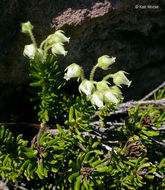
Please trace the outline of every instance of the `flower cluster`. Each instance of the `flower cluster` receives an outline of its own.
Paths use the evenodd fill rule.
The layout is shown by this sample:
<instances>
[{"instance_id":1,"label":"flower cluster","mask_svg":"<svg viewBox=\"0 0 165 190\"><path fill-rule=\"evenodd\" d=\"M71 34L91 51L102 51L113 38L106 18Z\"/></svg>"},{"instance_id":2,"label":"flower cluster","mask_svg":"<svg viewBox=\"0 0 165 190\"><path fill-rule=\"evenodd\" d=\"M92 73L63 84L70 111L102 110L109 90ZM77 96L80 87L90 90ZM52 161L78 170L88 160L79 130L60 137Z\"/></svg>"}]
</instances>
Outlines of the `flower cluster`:
<instances>
[{"instance_id":1,"label":"flower cluster","mask_svg":"<svg viewBox=\"0 0 165 190\"><path fill-rule=\"evenodd\" d=\"M104 70L106 70L110 68L108 67L114 63L116 58L114 57L110 58L108 55L104 55L98 59L98 63L94 66L91 72L89 80L85 79L83 70L82 69L78 64L74 63L69 66L66 68L66 72L64 77L67 81L71 78L76 78L80 79L81 77L82 82L80 83L79 88L80 93L84 93L94 106L95 107L96 106L99 108L104 108L105 105L114 104L118 104L123 98L122 93L120 89L122 84L123 85L127 85L129 87L131 83L131 81L129 81L125 75L127 73L123 71L119 71L116 73L105 76L102 81L97 82L93 80L95 71L98 67ZM114 86L110 86L110 84L107 80L110 78L114 79L113 80Z\"/></svg>"},{"instance_id":2,"label":"flower cluster","mask_svg":"<svg viewBox=\"0 0 165 190\"><path fill-rule=\"evenodd\" d=\"M106 105L111 104L118 104L123 98L122 93L120 89L122 86L120 85L126 85L129 87L131 83L124 74L128 74L123 71L119 71L116 73L105 76L102 80L98 82L93 80L95 71L98 67L104 70L108 70L113 63L115 63L116 58L108 56L109 55L104 55L99 58L97 63L91 71L89 81L84 76L84 72L82 68L78 64L74 63L70 65L65 69L66 73L65 73L64 77L67 81L73 78L81 79L81 84L80 82L79 89L80 93L84 93L89 101L90 100L93 105L102 108ZM39 49L32 32L33 27L29 21L25 23L22 23L22 32L30 35L32 42L33 43L29 45L25 45L23 55L41 62L44 62L47 56L48 51L51 50L52 54L56 56L57 55L66 55L67 53L64 48L64 43L67 42L69 43L70 38L67 38L62 30L59 30L54 33L50 35L41 43ZM107 80L110 78L114 79L113 80L114 86L110 86L110 84Z\"/></svg>"},{"instance_id":3,"label":"flower cluster","mask_svg":"<svg viewBox=\"0 0 165 190\"><path fill-rule=\"evenodd\" d=\"M30 35L31 39L33 43L29 45L25 45L23 54L24 56L28 56L31 59L37 59L42 62L46 59L47 54L50 48L53 55L64 55L64 57L67 53L64 48L64 43L67 42L69 43L69 39L71 38L68 38L65 36L63 31L61 30L56 31L54 34L50 35L41 43L39 48L37 48L37 45L34 37L32 32L33 28L33 27L29 21L25 23L22 23L22 32Z\"/></svg>"}]
</instances>

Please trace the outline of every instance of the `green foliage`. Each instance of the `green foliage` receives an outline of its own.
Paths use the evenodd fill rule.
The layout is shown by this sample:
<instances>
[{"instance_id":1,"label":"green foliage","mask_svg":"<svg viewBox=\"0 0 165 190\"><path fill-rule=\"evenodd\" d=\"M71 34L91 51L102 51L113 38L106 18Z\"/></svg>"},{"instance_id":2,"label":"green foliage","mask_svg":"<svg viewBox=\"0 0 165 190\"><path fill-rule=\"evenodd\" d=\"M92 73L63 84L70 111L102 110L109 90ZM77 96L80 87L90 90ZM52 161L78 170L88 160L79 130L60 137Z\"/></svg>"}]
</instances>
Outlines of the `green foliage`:
<instances>
[{"instance_id":1,"label":"green foliage","mask_svg":"<svg viewBox=\"0 0 165 190\"><path fill-rule=\"evenodd\" d=\"M16 138L13 137L11 132L7 131L2 125L1 130L1 153L0 172L3 179L7 178L14 182L21 182L24 176L29 182L35 180L34 185L38 188L41 188L40 184L35 183L37 180L47 178L53 174L55 179L54 185L58 189L65 188L71 188L77 189L77 187L81 185L81 181L83 181L84 186L89 186L88 181L87 183L86 178L91 177L93 171L95 171L93 178L90 182L92 186L96 183L99 178L96 174L99 173L103 173L106 167L100 168L99 167L100 164L105 162L107 159L101 160L100 156L103 155L103 152L96 149L96 143L93 144L91 138L89 145L81 135L81 140L74 135L71 131L63 132L59 125L58 127L61 132L54 137L48 132L44 133L40 139L40 144L38 147L33 145L32 149L27 147L27 141L23 141L21 135ZM82 150L80 149L81 145L84 149ZM83 144L80 145L79 139ZM76 180L73 179L76 177Z\"/></svg>"},{"instance_id":2,"label":"green foliage","mask_svg":"<svg viewBox=\"0 0 165 190\"><path fill-rule=\"evenodd\" d=\"M81 95L80 98L78 95L77 97L74 105L70 107L69 113L69 117L68 120L65 121L65 123L70 129L70 130L74 131L74 129L78 127L80 131L91 131L93 127L88 124L94 120L89 117L95 113L95 111L93 107L90 103L91 102L87 101L85 95Z\"/></svg>"},{"instance_id":3,"label":"green foliage","mask_svg":"<svg viewBox=\"0 0 165 190\"><path fill-rule=\"evenodd\" d=\"M20 135L16 138L14 138L11 132L3 126L1 126L0 129L0 170L0 174L2 179L7 178L12 181L15 182L19 179L21 178L22 180L22 172L20 168L26 158L27 160L29 156L30 157L32 158L36 153L36 151L30 150L32 149L26 148L29 141L25 141L22 139L22 135Z\"/></svg>"},{"instance_id":4,"label":"green foliage","mask_svg":"<svg viewBox=\"0 0 165 190\"><path fill-rule=\"evenodd\" d=\"M27 187L38 189L52 189L52 187L59 189L69 189L73 190L82 189L82 190L89 189L131 189L160 189L164 187L165 164L164 153L159 144L155 143L154 138L159 141L163 140L163 131L157 131L160 133L155 133L155 128L159 129L164 121L165 117L161 109L158 110L151 106L146 109L143 109L139 106L133 109L129 110L125 126L116 128L114 130L116 139L120 135L120 144L111 146L107 143L91 137L85 137L80 133L86 131L90 133L93 131L91 126L89 126L89 122L94 121L94 119L89 120L89 116L94 113L86 108L90 107L87 102L84 102L83 99L77 98L77 102L74 106L70 108L69 119L67 122L69 129L64 131L60 125L56 125L59 132L55 136L46 131L41 137L38 146L35 142L30 149L27 145L27 141L23 140L21 135L16 138L14 138L10 132L3 127L1 127L0 132L1 153L0 170L1 178L20 183L24 181ZM150 125L145 127L144 119L146 115L152 117ZM81 104L81 110L76 105ZM105 119L106 115L101 118Z\"/></svg>"},{"instance_id":5,"label":"green foliage","mask_svg":"<svg viewBox=\"0 0 165 190\"><path fill-rule=\"evenodd\" d=\"M127 117L125 121L126 123L125 127L122 129L127 133L125 134L129 136L132 134L138 134L141 138L150 142L150 137L157 136L158 136L160 132L156 129L160 128L162 123L165 122L165 113L161 110L156 109L152 106L148 106L148 108L143 110L144 109L140 109L140 105L137 105L136 107L128 111L129 116Z\"/></svg>"},{"instance_id":6,"label":"green foliage","mask_svg":"<svg viewBox=\"0 0 165 190\"><path fill-rule=\"evenodd\" d=\"M81 131L79 132L87 131L89 132L93 130L95 127L89 124L95 121L97 120L95 119L93 119L92 116L95 115L96 112L94 108L91 104L90 101L87 100L85 95L81 93L81 97L77 96L74 104L70 107L68 120L65 121L65 123L70 129L70 130L74 131L75 128L77 128ZM111 105L106 105L104 109L100 110L99 111L97 115L98 115L98 118L101 122L107 116L109 116L109 112L116 109L114 109L114 104L109 104ZM100 125L100 127L103 127L103 125Z\"/></svg>"},{"instance_id":7,"label":"green foliage","mask_svg":"<svg viewBox=\"0 0 165 190\"><path fill-rule=\"evenodd\" d=\"M154 99L156 100L160 99L165 98L165 88L161 88L163 89L158 89L160 90L156 93L154 93Z\"/></svg>"},{"instance_id":8,"label":"green foliage","mask_svg":"<svg viewBox=\"0 0 165 190\"><path fill-rule=\"evenodd\" d=\"M38 117L39 115L39 121L45 123L49 121L51 118L51 122L55 115L57 116L57 117L67 111L70 104L70 98L67 97L66 93L64 93L61 89L65 84L64 80L63 79L62 73L59 71L57 62L53 62L54 56L52 55L48 55L46 61L42 62L35 60L31 60L30 65L30 74L29 74L32 80L32 81L29 86L35 87L36 94L37 95L30 100L38 100L39 104L38 106L39 108ZM37 109L37 105L35 108Z\"/></svg>"}]
</instances>

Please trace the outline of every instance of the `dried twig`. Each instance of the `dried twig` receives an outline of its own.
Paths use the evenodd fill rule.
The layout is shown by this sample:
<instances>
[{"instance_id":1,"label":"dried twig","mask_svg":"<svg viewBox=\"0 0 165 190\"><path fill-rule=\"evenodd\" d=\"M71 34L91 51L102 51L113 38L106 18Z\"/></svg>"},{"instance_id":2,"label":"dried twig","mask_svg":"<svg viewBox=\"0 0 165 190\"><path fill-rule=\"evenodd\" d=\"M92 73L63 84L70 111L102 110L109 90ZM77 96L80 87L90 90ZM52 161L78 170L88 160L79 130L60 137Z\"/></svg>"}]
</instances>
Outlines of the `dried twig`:
<instances>
[{"instance_id":1,"label":"dried twig","mask_svg":"<svg viewBox=\"0 0 165 190\"><path fill-rule=\"evenodd\" d=\"M148 104L157 105L161 105L165 106L165 98L158 100L148 100L144 101L146 100L134 101L129 101L125 103L120 104L118 107L116 105L116 110L109 113L109 115L116 115L122 113L124 113L128 111L128 109L130 109L134 107L138 104ZM99 111L96 111L98 112L94 112L96 113L89 118L92 119L96 117L99 113ZM165 109L164 107L162 108L158 108L161 109ZM146 107L141 107L144 108Z\"/></svg>"},{"instance_id":2,"label":"dried twig","mask_svg":"<svg viewBox=\"0 0 165 190\"><path fill-rule=\"evenodd\" d=\"M96 131L100 133L105 133L114 129L120 126L124 126L126 124L124 123L117 123L117 121L115 125L115 123L112 124L114 125L108 124L112 122L108 122L105 124L110 125L112 126L107 128L101 128L103 127L99 128L101 127L95 127L94 131Z\"/></svg>"},{"instance_id":3,"label":"dried twig","mask_svg":"<svg viewBox=\"0 0 165 190\"><path fill-rule=\"evenodd\" d=\"M113 154L115 152L116 153L114 150L113 146L112 149L110 152L111 152L108 162L104 164L101 165L106 166L107 166L111 163Z\"/></svg>"},{"instance_id":4,"label":"dried twig","mask_svg":"<svg viewBox=\"0 0 165 190\"><path fill-rule=\"evenodd\" d=\"M126 124L123 122L108 122L104 123L103 121L95 121L97 122L92 122L88 124L91 126L95 126L94 132L96 130L100 132L103 132L112 130L117 127L120 126L122 126ZM104 124L112 126L107 128L106 129L102 127L99 126L102 125L106 125Z\"/></svg>"},{"instance_id":5,"label":"dried twig","mask_svg":"<svg viewBox=\"0 0 165 190\"><path fill-rule=\"evenodd\" d=\"M102 143L99 144L104 148L109 151L112 151L113 150L111 146L110 148L109 146Z\"/></svg>"},{"instance_id":6,"label":"dried twig","mask_svg":"<svg viewBox=\"0 0 165 190\"><path fill-rule=\"evenodd\" d=\"M165 143L158 141L151 137L148 137L156 143L163 146L164 147L165 147Z\"/></svg>"},{"instance_id":7,"label":"dried twig","mask_svg":"<svg viewBox=\"0 0 165 190\"><path fill-rule=\"evenodd\" d=\"M165 175L160 175L159 173L155 172L153 172L154 175L159 178L164 179L165 177Z\"/></svg>"},{"instance_id":8,"label":"dried twig","mask_svg":"<svg viewBox=\"0 0 165 190\"><path fill-rule=\"evenodd\" d=\"M117 107L116 106L117 110L113 112L110 112L110 115L118 114L120 113L124 113L128 111L128 109L130 109L134 107L138 104L148 104L159 105L163 105L164 107L165 103L165 98L163 99L158 100L154 100L140 101L142 100L138 101L130 101L125 103L119 104L121 105Z\"/></svg>"},{"instance_id":9,"label":"dried twig","mask_svg":"<svg viewBox=\"0 0 165 190\"><path fill-rule=\"evenodd\" d=\"M151 128L156 131L165 131L165 127L164 126L160 128L152 127Z\"/></svg>"},{"instance_id":10,"label":"dried twig","mask_svg":"<svg viewBox=\"0 0 165 190\"><path fill-rule=\"evenodd\" d=\"M101 140L102 139L107 138L107 137L103 135L104 136L100 136L92 134L91 134L88 132L82 132L81 135L82 133L83 137L92 137L94 140L96 138Z\"/></svg>"},{"instance_id":11,"label":"dried twig","mask_svg":"<svg viewBox=\"0 0 165 190\"><path fill-rule=\"evenodd\" d=\"M155 89L148 94L140 100L143 101L149 98L150 97L159 90L159 89L164 87L165 86L165 82L164 82Z\"/></svg>"},{"instance_id":12,"label":"dried twig","mask_svg":"<svg viewBox=\"0 0 165 190\"><path fill-rule=\"evenodd\" d=\"M106 141L104 140L108 138L104 135L103 136L93 135L95 134L91 134L88 132L83 132L81 133L83 137L92 137L93 139L97 138L95 139L102 140L107 143L112 144L118 144L121 142L117 141ZM47 131L50 132L53 136L54 134L54 136L58 134L59 130L58 132L58 129L52 129ZM105 131L109 129L107 128L108 129L104 128L100 128L102 132L106 132ZM66 130L64 129L64 131L68 131Z\"/></svg>"},{"instance_id":13,"label":"dried twig","mask_svg":"<svg viewBox=\"0 0 165 190\"><path fill-rule=\"evenodd\" d=\"M37 145L38 147L40 143L40 139L44 132L46 132L46 131L48 127L45 123L41 123L41 125L39 131L37 135L37 140L36 138L37 142Z\"/></svg>"},{"instance_id":14,"label":"dried twig","mask_svg":"<svg viewBox=\"0 0 165 190\"><path fill-rule=\"evenodd\" d=\"M27 126L40 128L40 124L28 123L20 122L22 123L10 122L2 122L4 123L0 123L0 125L10 126L14 125L12 126Z\"/></svg>"},{"instance_id":15,"label":"dried twig","mask_svg":"<svg viewBox=\"0 0 165 190\"><path fill-rule=\"evenodd\" d=\"M117 140L115 141L104 141L104 143L113 144L119 144L121 143Z\"/></svg>"},{"instance_id":16,"label":"dried twig","mask_svg":"<svg viewBox=\"0 0 165 190\"><path fill-rule=\"evenodd\" d=\"M8 185L7 187L8 179L5 180L7 181L1 180L0 181L0 190L9 190Z\"/></svg>"},{"instance_id":17,"label":"dried twig","mask_svg":"<svg viewBox=\"0 0 165 190\"><path fill-rule=\"evenodd\" d=\"M28 190L28 189L22 186L20 186L17 184L15 184L15 188L17 189L24 190Z\"/></svg>"},{"instance_id":18,"label":"dried twig","mask_svg":"<svg viewBox=\"0 0 165 190\"><path fill-rule=\"evenodd\" d=\"M165 82L164 82L155 89L143 98L141 100L137 101L129 101L125 103L120 104L118 107L116 105L116 110L111 112L110 111L110 115L119 114L119 113L123 113L127 112L127 110L134 107L138 104L146 104L161 105L165 105L165 99L157 100L147 100L146 102L146 99L153 95L156 92L161 88L163 88L165 86ZM92 119L96 117L98 117L96 116L100 113L99 112L99 111L96 112L94 112L96 113L89 118ZM164 107L162 108L158 108L160 109L164 109Z\"/></svg>"},{"instance_id":19,"label":"dried twig","mask_svg":"<svg viewBox=\"0 0 165 190\"><path fill-rule=\"evenodd\" d=\"M79 142L78 143L80 148L85 152L86 150L84 146Z\"/></svg>"},{"instance_id":20,"label":"dried twig","mask_svg":"<svg viewBox=\"0 0 165 190\"><path fill-rule=\"evenodd\" d=\"M107 125L114 126L122 126L126 124L123 122L106 122Z\"/></svg>"},{"instance_id":21,"label":"dried twig","mask_svg":"<svg viewBox=\"0 0 165 190\"><path fill-rule=\"evenodd\" d=\"M89 123L90 126L95 126L96 127L101 125L105 123L102 121L97 121Z\"/></svg>"},{"instance_id":22,"label":"dried twig","mask_svg":"<svg viewBox=\"0 0 165 190\"><path fill-rule=\"evenodd\" d=\"M129 109L134 107L138 104L148 104L159 105L157 104L161 105L165 105L165 98L158 100L145 100L135 101L131 101L124 103L120 104L120 107L119 105L118 109L121 108L128 108Z\"/></svg>"},{"instance_id":23,"label":"dried twig","mask_svg":"<svg viewBox=\"0 0 165 190\"><path fill-rule=\"evenodd\" d=\"M106 136L97 136L101 134L96 135L92 134L91 134L88 132L81 132L82 136L84 137L88 136L86 137L90 137L100 139L106 138ZM52 129L47 131L49 132L53 135L55 136L56 135L60 132L59 131L58 129ZM63 129L64 132L68 130L64 129Z\"/></svg>"}]
</instances>

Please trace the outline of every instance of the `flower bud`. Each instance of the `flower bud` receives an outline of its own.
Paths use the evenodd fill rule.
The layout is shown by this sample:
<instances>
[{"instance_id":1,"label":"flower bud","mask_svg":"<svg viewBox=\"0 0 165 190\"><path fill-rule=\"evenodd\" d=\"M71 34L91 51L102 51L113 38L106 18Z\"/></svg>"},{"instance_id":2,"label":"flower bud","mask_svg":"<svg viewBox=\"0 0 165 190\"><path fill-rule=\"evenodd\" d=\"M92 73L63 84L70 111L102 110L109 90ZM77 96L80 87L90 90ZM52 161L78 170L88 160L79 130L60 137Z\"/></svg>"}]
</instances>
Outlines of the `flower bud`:
<instances>
[{"instance_id":1,"label":"flower bud","mask_svg":"<svg viewBox=\"0 0 165 190\"><path fill-rule=\"evenodd\" d=\"M72 63L72 64L68 66L65 70L67 70L67 73L65 73L64 78L64 79L69 80L71 79L69 78L76 78L76 77L80 78L81 74L81 68L78 64L74 63Z\"/></svg>"},{"instance_id":2,"label":"flower bud","mask_svg":"<svg viewBox=\"0 0 165 190\"><path fill-rule=\"evenodd\" d=\"M99 67L104 70L108 70L110 65L112 65L115 61L116 58L114 57L111 58L107 55L105 55L101 57L98 59L98 65L97 63L98 67Z\"/></svg>"},{"instance_id":3,"label":"flower bud","mask_svg":"<svg viewBox=\"0 0 165 190\"><path fill-rule=\"evenodd\" d=\"M122 83L124 85L127 85L129 87L132 81L129 81L125 75L124 73L127 73L123 71L120 71L114 74L113 75L113 81L117 86L121 87Z\"/></svg>"},{"instance_id":4,"label":"flower bud","mask_svg":"<svg viewBox=\"0 0 165 190\"><path fill-rule=\"evenodd\" d=\"M96 83L97 89L98 91L102 91L102 92L106 90L109 90L110 86L109 88L108 84L111 84L107 81L103 80L101 81Z\"/></svg>"},{"instance_id":5,"label":"flower bud","mask_svg":"<svg viewBox=\"0 0 165 190\"><path fill-rule=\"evenodd\" d=\"M62 43L56 43L52 46L51 50L54 55L57 55L55 54L60 55L64 55L64 57L67 53L67 51L65 51L65 50Z\"/></svg>"},{"instance_id":6,"label":"flower bud","mask_svg":"<svg viewBox=\"0 0 165 190\"><path fill-rule=\"evenodd\" d=\"M97 91L95 92L91 95L91 102L95 107L95 105L100 108L103 108L104 107L103 100L103 96L101 92Z\"/></svg>"},{"instance_id":7,"label":"flower bud","mask_svg":"<svg viewBox=\"0 0 165 190\"><path fill-rule=\"evenodd\" d=\"M24 57L26 55L27 56L31 59L34 59L35 56L37 51L35 45L33 44L29 44L31 45L25 45L23 53Z\"/></svg>"},{"instance_id":8,"label":"flower bud","mask_svg":"<svg viewBox=\"0 0 165 190\"><path fill-rule=\"evenodd\" d=\"M114 92L110 90L108 90L104 92L104 102L107 103L112 103L117 104L121 101L117 98L116 94L112 93Z\"/></svg>"},{"instance_id":9,"label":"flower bud","mask_svg":"<svg viewBox=\"0 0 165 190\"><path fill-rule=\"evenodd\" d=\"M33 24L32 26L29 20L28 22L24 23L22 23L22 32L24 33L28 33L32 31L33 27Z\"/></svg>"},{"instance_id":10,"label":"flower bud","mask_svg":"<svg viewBox=\"0 0 165 190\"><path fill-rule=\"evenodd\" d=\"M61 30L59 30L54 33L55 34L50 35L48 39L49 39L48 42L50 44L57 43L61 43L68 42L69 43L70 38L67 38L63 33L65 32Z\"/></svg>"},{"instance_id":11,"label":"flower bud","mask_svg":"<svg viewBox=\"0 0 165 190\"><path fill-rule=\"evenodd\" d=\"M79 88L80 94L82 92L86 94L88 96L90 96L92 92L93 92L95 88L92 81L87 80L83 80L79 86Z\"/></svg>"}]
</instances>

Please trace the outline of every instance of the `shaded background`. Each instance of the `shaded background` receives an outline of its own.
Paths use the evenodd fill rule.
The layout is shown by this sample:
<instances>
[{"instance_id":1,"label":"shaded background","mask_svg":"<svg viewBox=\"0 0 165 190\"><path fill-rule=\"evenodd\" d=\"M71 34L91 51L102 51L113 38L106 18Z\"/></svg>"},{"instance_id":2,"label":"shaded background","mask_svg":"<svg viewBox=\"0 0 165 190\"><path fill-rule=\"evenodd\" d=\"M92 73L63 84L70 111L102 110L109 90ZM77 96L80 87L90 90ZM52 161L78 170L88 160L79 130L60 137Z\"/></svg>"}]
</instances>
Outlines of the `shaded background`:
<instances>
[{"instance_id":1,"label":"shaded background","mask_svg":"<svg viewBox=\"0 0 165 190\"><path fill-rule=\"evenodd\" d=\"M124 70L130 73L128 77L132 82L131 88L124 88L125 101L132 99L139 99L163 82L165 79L165 24L165 1L161 0L154 1L154 0L99 0L40 0L27 1L25 0L2 0L0 3L0 10L1 14L0 19L0 120L1 122L14 120L32 122L35 120L35 113L33 110L33 105L29 100L31 93L28 88L29 79L28 74L28 70L29 66L28 61L22 54L25 44L30 44L31 42L28 36L20 32L21 29L20 24L29 20L34 26L34 34L38 44L48 35L52 33L57 29L61 29L65 31L66 35L71 37L70 43L66 47L68 53L66 57L59 56L58 59L62 69L74 62L83 66L86 76L88 77L91 69L96 63L99 57L106 54L112 56L117 57L116 62L112 67L111 72L115 72L119 70ZM67 84L65 91L77 93L76 87L78 84L74 79ZM95 80L101 80L103 76L110 71L103 71L98 69L95 76ZM156 6L158 8L148 8L148 5ZM72 87L74 84L74 90Z\"/></svg>"}]
</instances>

